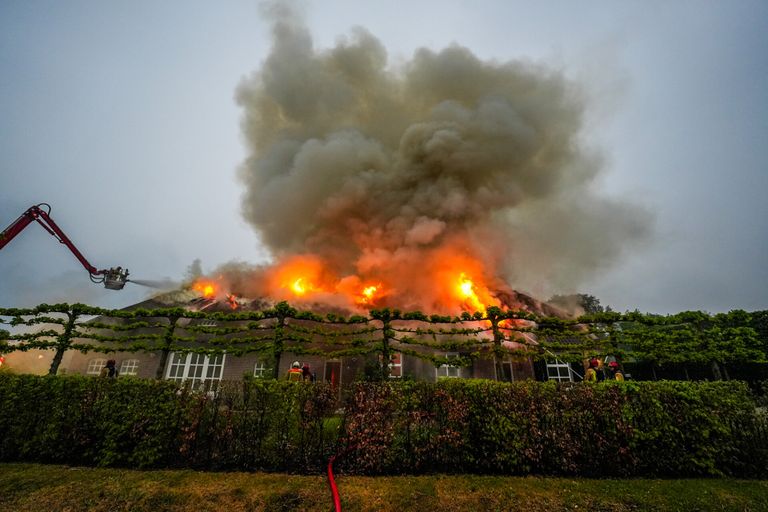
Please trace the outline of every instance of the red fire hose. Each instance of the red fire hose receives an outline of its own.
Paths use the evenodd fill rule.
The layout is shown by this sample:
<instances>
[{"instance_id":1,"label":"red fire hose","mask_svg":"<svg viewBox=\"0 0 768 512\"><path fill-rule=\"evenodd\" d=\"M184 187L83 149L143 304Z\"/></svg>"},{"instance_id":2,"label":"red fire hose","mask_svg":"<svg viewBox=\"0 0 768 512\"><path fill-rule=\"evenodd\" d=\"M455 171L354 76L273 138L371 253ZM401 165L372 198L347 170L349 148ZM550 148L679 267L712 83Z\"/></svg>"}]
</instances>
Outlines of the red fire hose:
<instances>
[{"instance_id":1,"label":"red fire hose","mask_svg":"<svg viewBox=\"0 0 768 512\"><path fill-rule=\"evenodd\" d=\"M333 469L332 466L335 460L345 455L355 447L350 446L330 457L327 467L327 471L329 486L331 491L335 512L341 512L342 509L338 490L333 473Z\"/></svg>"}]
</instances>

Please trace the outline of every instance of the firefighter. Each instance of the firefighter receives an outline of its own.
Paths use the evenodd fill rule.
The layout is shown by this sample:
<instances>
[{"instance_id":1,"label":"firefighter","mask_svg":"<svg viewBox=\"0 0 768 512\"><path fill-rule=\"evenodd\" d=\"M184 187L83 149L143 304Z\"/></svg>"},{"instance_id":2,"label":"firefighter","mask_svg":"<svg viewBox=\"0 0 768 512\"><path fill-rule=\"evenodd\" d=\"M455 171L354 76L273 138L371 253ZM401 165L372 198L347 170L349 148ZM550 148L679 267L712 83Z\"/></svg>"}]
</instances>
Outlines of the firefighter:
<instances>
[{"instance_id":1,"label":"firefighter","mask_svg":"<svg viewBox=\"0 0 768 512\"><path fill-rule=\"evenodd\" d=\"M311 371L310 365L308 363L304 363L301 370L302 370L302 377L305 382L314 382L315 380L315 376Z\"/></svg>"},{"instance_id":2,"label":"firefighter","mask_svg":"<svg viewBox=\"0 0 768 512\"><path fill-rule=\"evenodd\" d=\"M595 358L591 358L589 362L589 368L586 370L584 380L585 382L594 383L598 382L598 373L599 361Z\"/></svg>"},{"instance_id":3,"label":"firefighter","mask_svg":"<svg viewBox=\"0 0 768 512\"><path fill-rule=\"evenodd\" d=\"M117 378L118 374L116 367L116 360L111 359L106 362L105 368L104 366L101 371L99 376L105 378Z\"/></svg>"},{"instance_id":4,"label":"firefighter","mask_svg":"<svg viewBox=\"0 0 768 512\"><path fill-rule=\"evenodd\" d=\"M300 363L297 361L293 362L291 367L288 371L287 375L288 381L293 382L301 382L303 379L303 375Z\"/></svg>"},{"instance_id":5,"label":"firefighter","mask_svg":"<svg viewBox=\"0 0 768 512\"><path fill-rule=\"evenodd\" d=\"M611 380L624 381L624 376L621 370L620 365L617 361L613 361L609 363L609 373Z\"/></svg>"}]
</instances>

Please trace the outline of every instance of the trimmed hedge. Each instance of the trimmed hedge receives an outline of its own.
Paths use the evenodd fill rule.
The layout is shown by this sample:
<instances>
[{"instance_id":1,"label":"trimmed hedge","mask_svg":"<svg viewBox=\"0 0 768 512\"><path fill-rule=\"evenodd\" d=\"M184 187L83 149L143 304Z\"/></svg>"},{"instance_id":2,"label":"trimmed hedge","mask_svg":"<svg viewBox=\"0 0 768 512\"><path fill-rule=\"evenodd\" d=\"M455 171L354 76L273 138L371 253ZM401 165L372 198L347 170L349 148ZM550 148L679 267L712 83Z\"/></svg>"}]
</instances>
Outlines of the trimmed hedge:
<instances>
[{"instance_id":1,"label":"trimmed hedge","mask_svg":"<svg viewBox=\"0 0 768 512\"><path fill-rule=\"evenodd\" d=\"M329 386L266 381L223 382L216 395L190 391L171 382L125 378L115 380L81 377L46 377L0 374L0 460L108 466L262 470L310 473L321 472L329 456L347 446L349 450L339 463L346 472L359 474L448 473L535 474L598 476L672 476L729 475L747 477L768 477L768 423L764 409L757 409L747 386L739 382L608 382L595 385L524 382L508 384L489 381L451 380L433 382L357 383L347 400L343 417L334 413L338 405Z\"/></svg>"},{"instance_id":2,"label":"trimmed hedge","mask_svg":"<svg viewBox=\"0 0 768 512\"><path fill-rule=\"evenodd\" d=\"M442 381L437 384L419 383L377 387L358 386L348 405L347 429L350 446L358 447L350 457L349 470L371 474L413 472L460 472L505 474L536 474L593 476L657 476L736 475L748 477L768 476L768 422L764 411L757 410L747 387L743 382L606 382L598 385L527 382L508 384L478 380L474 381Z\"/></svg>"},{"instance_id":3,"label":"trimmed hedge","mask_svg":"<svg viewBox=\"0 0 768 512\"><path fill-rule=\"evenodd\" d=\"M186 467L202 469L230 469L319 472L330 455L334 453L340 421L331 419L335 402L328 386L252 380L240 382L223 383L216 394L192 391L171 382L128 378L110 379L76 376L58 376L0 375L0 461L21 461L106 466L139 467Z\"/></svg>"}]
</instances>

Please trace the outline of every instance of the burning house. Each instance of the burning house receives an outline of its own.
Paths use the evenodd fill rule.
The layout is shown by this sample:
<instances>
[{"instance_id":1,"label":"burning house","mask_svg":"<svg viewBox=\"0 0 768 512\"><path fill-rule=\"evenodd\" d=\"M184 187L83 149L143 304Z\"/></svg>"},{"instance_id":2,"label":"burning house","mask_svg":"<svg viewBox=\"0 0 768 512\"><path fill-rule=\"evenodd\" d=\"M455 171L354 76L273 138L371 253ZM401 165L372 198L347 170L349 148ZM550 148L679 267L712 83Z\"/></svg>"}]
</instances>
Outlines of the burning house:
<instances>
[{"instance_id":1,"label":"burning house","mask_svg":"<svg viewBox=\"0 0 768 512\"><path fill-rule=\"evenodd\" d=\"M241 212L273 256L273 262L259 266L230 263L216 270L210 283L199 282L197 293L212 300L211 304L198 304L193 296L174 303L189 308L250 308L252 303L232 296L265 298L271 305L283 300L300 308L366 312L376 307L454 315L491 306L526 309L541 314L559 314L517 289L530 290L538 296L577 286L585 277L615 261L625 246L643 239L648 231L648 215L641 208L600 195L593 184L602 169L601 158L584 143L582 131L588 95L559 71L528 61L484 61L457 44L438 52L422 48L401 65L390 65L385 47L363 28L328 50L317 50L301 18L283 6L273 6L272 48L261 69L240 83L235 97L243 110L242 127L249 154L237 172L245 188ZM220 378L240 378L244 373L263 374L269 367L259 359L212 358L191 354L174 354L160 371L167 379L201 373ZM331 360L306 358L322 379L348 379L363 363ZM414 375L499 377L499 368L433 366L412 369ZM130 358L123 372L149 376L158 371ZM509 379L534 372L511 364L503 371ZM393 375L410 373L407 359L393 361ZM279 374L294 359L288 352L279 362ZM101 361L94 360L86 366L93 372ZM569 375L565 367L549 375Z\"/></svg>"},{"instance_id":2,"label":"burning house","mask_svg":"<svg viewBox=\"0 0 768 512\"><path fill-rule=\"evenodd\" d=\"M427 324L407 315L394 318L384 326L374 309L369 316L350 316L351 312L320 303L312 305L312 318L295 311L280 321L280 352L270 342L278 334L276 317L268 314L256 322L217 313L243 313L269 311L273 304L257 300L247 300L225 292L216 280L203 278L196 281L189 289L160 295L124 310L183 311L154 315L147 312L137 324L133 319L101 317L86 323L83 331L104 335L115 329L118 337L112 337L115 352L71 354L66 365L67 371L97 376L109 359L115 359L120 375L188 381L197 386L208 387L220 380L238 380L244 377L268 378L285 376L294 361L307 368L313 378L341 388L365 376L372 367L381 367L381 354L364 350L356 352L349 347L362 347L377 343L384 332L388 339L388 378L406 377L424 380L436 380L440 378L484 378L511 381L535 377L532 362L528 357L509 357L497 362L488 350L491 339L486 321L468 321L457 330L448 316ZM545 315L563 315L560 311L523 294L511 292L499 294L505 308ZM121 339L141 342L143 338L163 339L168 334L175 342L175 348L153 350L146 348L134 353L119 350ZM454 285L466 295L465 300L478 301L464 275ZM508 350L523 346L527 341L521 338L518 343L511 339L503 343ZM210 353L209 348L225 342L233 349ZM292 289L296 300L305 295L306 289ZM450 340L438 339L440 331L451 333ZM325 328L320 332L314 327L321 321ZM302 278L292 278L289 282L294 284ZM170 333L168 322L175 323ZM317 319L332 318L328 323Z\"/></svg>"}]
</instances>

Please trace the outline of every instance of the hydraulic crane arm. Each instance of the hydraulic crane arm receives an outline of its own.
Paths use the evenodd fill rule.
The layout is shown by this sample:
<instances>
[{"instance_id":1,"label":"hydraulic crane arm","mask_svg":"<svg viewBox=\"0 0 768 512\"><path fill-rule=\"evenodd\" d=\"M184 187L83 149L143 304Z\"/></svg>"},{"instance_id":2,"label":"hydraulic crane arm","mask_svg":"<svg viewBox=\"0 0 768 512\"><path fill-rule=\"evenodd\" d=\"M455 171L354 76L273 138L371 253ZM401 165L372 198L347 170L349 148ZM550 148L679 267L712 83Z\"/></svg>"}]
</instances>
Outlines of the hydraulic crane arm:
<instances>
[{"instance_id":1,"label":"hydraulic crane arm","mask_svg":"<svg viewBox=\"0 0 768 512\"><path fill-rule=\"evenodd\" d=\"M27 210L7 228L0 235L0 250L3 248L31 223L35 221L39 224L49 233L68 248L88 272L93 282L104 283L105 287L112 289L122 289L127 281L128 270L121 267L100 270L93 266L83 255L50 216L51 207L45 202L31 207Z\"/></svg>"},{"instance_id":2,"label":"hydraulic crane arm","mask_svg":"<svg viewBox=\"0 0 768 512\"><path fill-rule=\"evenodd\" d=\"M99 270L88 262L88 261L49 215L51 206L46 203L41 203L29 208L0 235L0 250L6 245L17 235L31 223L36 221L62 244L66 245L75 256L91 275L100 275L105 273L105 270ZM47 211L43 208L47 206Z\"/></svg>"}]
</instances>

